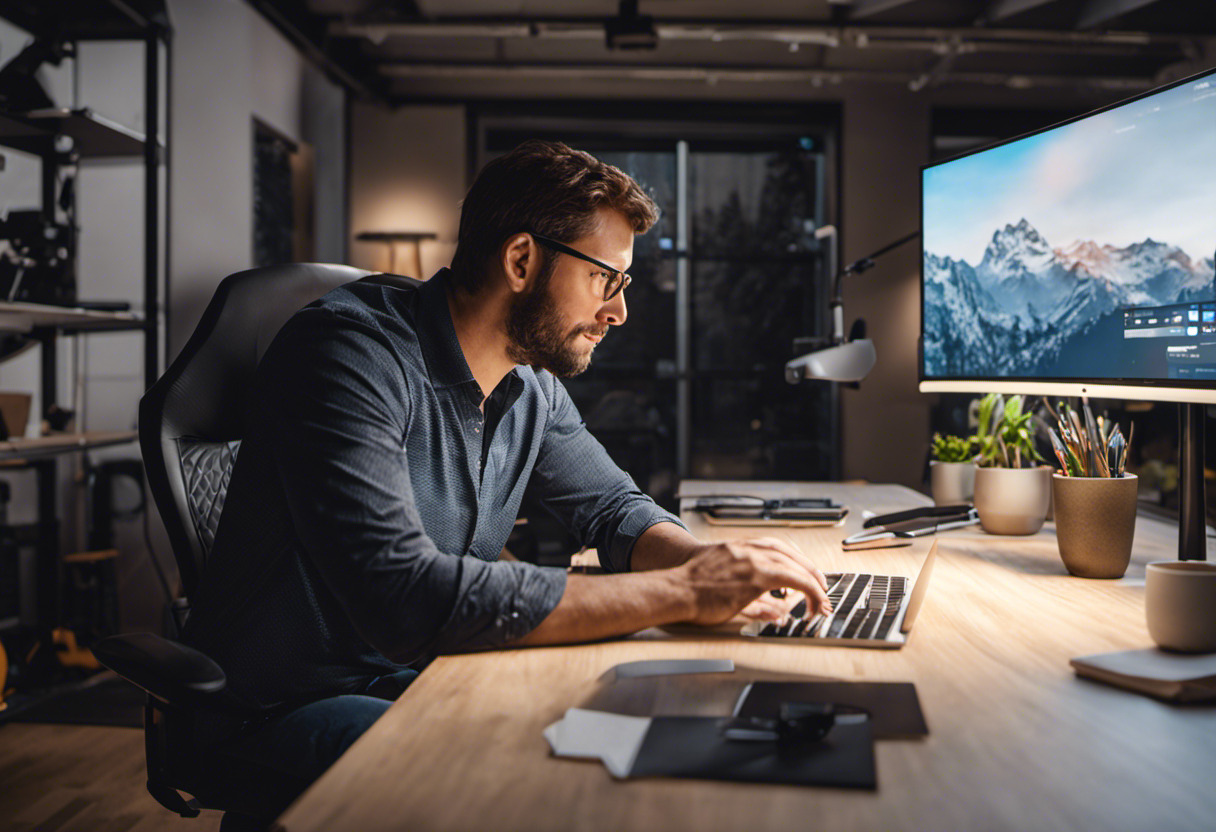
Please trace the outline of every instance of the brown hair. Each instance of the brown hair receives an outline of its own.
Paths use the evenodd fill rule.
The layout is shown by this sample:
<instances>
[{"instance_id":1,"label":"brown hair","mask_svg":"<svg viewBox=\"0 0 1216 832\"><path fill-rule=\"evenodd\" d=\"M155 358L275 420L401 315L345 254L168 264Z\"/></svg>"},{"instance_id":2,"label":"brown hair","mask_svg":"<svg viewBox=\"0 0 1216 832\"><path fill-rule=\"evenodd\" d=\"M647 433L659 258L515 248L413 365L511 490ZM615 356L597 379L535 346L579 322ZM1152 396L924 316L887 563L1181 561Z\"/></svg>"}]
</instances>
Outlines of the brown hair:
<instances>
[{"instance_id":1,"label":"brown hair","mask_svg":"<svg viewBox=\"0 0 1216 832\"><path fill-rule=\"evenodd\" d=\"M634 179L616 167L600 161L589 154L555 141L529 140L484 166L463 202L457 248L452 261L452 283L474 293L482 283L487 266L498 256L499 248L510 235L531 231L568 244L593 232L597 210L606 207L617 211L625 217L637 235L647 232L659 218L659 207Z\"/></svg>"}]
</instances>

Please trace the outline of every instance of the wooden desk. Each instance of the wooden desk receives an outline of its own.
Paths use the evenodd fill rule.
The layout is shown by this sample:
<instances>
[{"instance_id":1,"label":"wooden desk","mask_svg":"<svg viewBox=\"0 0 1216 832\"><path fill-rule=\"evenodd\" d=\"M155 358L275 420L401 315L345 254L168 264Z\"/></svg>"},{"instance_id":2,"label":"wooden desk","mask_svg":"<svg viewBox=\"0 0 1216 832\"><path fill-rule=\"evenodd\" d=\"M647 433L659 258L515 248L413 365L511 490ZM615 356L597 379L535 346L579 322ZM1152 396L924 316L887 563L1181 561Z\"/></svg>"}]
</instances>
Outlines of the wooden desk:
<instances>
[{"instance_id":1,"label":"wooden desk","mask_svg":"<svg viewBox=\"0 0 1216 832\"><path fill-rule=\"evenodd\" d=\"M1069 577L1060 562L1051 525L1033 538L994 537L972 528L944 533L928 597L907 647L891 651L668 637L640 637L594 645L505 651L438 659L364 737L280 818L286 830L655 830L783 830L830 827L841 830L1210 830L1216 827L1216 707L1176 707L1074 677L1068 658L1093 653L1150 646L1143 615L1144 564L1176 557L1176 527L1140 517L1132 566L1123 580L1099 581ZM614 781L600 763L551 758L541 730L590 693L592 680L617 663L643 658L728 657L748 666L854 680L913 681L932 733L922 740L880 741L876 747L878 792L678 780ZM843 553L837 541L861 527L860 509L889 510L927 502L927 498L896 485L686 483L685 493L747 489L748 493L834 496L853 508L844 528L783 530L827 570L857 569L914 576L929 543L923 539L910 548ZM694 533L707 538L736 537L746 531L693 524Z\"/></svg>"}]
</instances>

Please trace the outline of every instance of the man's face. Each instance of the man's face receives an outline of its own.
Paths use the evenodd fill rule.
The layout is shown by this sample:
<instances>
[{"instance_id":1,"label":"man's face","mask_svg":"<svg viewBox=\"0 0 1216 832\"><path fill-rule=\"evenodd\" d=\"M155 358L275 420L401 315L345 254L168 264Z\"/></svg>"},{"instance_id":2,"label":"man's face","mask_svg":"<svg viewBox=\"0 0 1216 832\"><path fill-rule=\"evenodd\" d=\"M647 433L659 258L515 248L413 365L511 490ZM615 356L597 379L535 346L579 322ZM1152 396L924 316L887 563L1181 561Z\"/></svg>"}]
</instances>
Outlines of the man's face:
<instances>
[{"instance_id":1,"label":"man's face","mask_svg":"<svg viewBox=\"0 0 1216 832\"><path fill-rule=\"evenodd\" d=\"M606 301L603 296L607 277L599 267L573 256L545 250L545 264L532 288L515 299L507 321L508 355L514 362L543 368L561 377L571 377L582 372L589 366L593 350L610 327L623 323L627 315L623 291ZM634 233L624 217L614 210L602 209L596 226L592 233L568 245L574 249L621 271L626 271L632 260Z\"/></svg>"}]
</instances>

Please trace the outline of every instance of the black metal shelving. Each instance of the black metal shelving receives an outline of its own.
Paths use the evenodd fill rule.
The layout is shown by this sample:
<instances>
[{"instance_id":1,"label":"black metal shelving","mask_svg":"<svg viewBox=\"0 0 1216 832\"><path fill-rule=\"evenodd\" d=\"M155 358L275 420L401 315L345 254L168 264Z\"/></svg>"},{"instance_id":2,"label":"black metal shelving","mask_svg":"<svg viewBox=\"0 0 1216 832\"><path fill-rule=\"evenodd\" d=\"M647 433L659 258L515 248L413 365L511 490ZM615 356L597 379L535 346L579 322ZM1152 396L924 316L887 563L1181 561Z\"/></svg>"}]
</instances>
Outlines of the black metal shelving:
<instances>
[{"instance_id":1,"label":"black metal shelving","mask_svg":"<svg viewBox=\"0 0 1216 832\"><path fill-rule=\"evenodd\" d=\"M86 108L55 108L20 113L0 112L0 145L34 155L41 159L42 213L53 220L62 135L72 138L72 151L82 158L142 158L144 171L143 315L26 303L0 302L0 330L24 333L40 345L42 408L57 402L58 342L60 336L103 331L142 331L145 386L150 386L160 374L161 264L167 262L168 242L168 192L161 207L161 166L169 170L168 135L161 141L158 136L164 97L167 110L168 92L161 93L162 45L168 73L172 33L162 0L0 0L0 16L36 37L55 37L70 41L121 40L143 42L145 55L144 110L148 135L142 135ZM38 495L37 576L36 623L46 647L52 649L50 630L59 620L60 526L56 508L57 456L95 447L133 441L133 431L102 434L80 434L1 443L0 458L20 460L36 471Z\"/></svg>"}]
</instances>

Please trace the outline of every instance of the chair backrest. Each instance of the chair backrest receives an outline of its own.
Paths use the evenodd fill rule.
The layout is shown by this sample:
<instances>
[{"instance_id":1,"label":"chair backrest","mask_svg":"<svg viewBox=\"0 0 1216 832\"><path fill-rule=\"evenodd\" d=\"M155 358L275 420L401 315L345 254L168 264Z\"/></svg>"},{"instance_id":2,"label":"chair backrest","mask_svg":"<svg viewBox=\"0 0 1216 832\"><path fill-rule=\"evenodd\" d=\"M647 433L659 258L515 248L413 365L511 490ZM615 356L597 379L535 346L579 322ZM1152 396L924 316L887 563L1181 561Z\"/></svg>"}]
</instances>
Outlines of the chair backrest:
<instances>
[{"instance_id":1,"label":"chair backrest","mask_svg":"<svg viewBox=\"0 0 1216 832\"><path fill-rule=\"evenodd\" d=\"M367 277L371 273L347 266L320 264L287 264L258 268L234 274L222 280L190 339L163 375L142 397L139 410L139 439L150 488L168 533L187 598L194 592L211 547L240 440L245 435L244 420L255 368L282 325L299 309L341 285Z\"/></svg>"}]
</instances>

